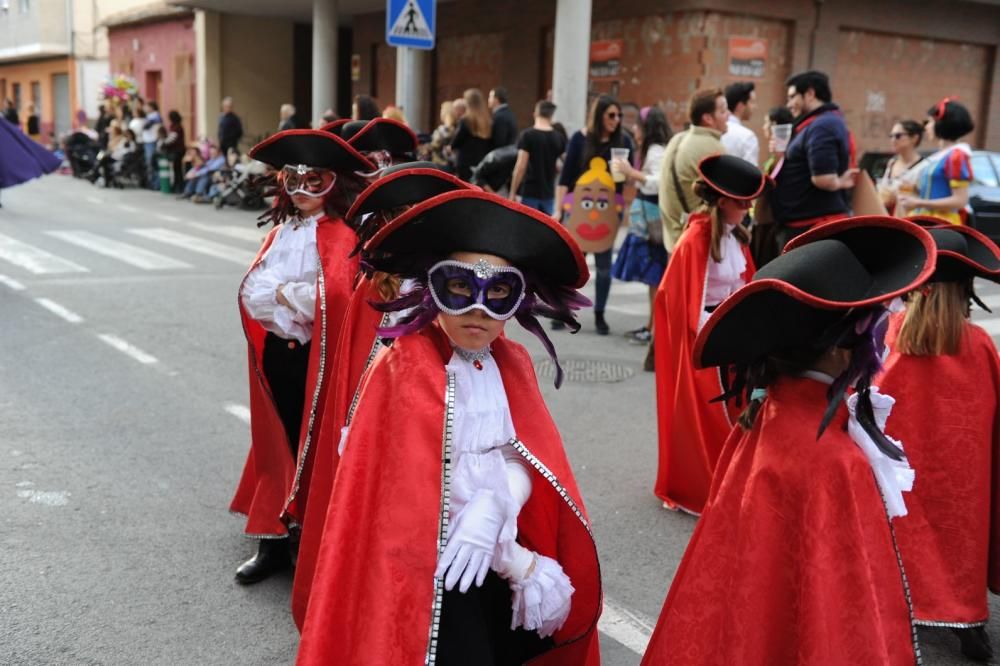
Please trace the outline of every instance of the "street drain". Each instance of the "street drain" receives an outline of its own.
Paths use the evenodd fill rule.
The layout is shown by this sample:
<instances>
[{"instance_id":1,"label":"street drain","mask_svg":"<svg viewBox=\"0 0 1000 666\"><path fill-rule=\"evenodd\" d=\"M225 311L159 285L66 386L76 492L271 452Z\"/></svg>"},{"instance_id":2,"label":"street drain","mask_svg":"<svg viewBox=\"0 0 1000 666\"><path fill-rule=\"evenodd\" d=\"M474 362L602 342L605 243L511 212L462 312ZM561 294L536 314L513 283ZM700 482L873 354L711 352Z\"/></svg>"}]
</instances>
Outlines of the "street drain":
<instances>
[{"instance_id":1,"label":"street drain","mask_svg":"<svg viewBox=\"0 0 1000 666\"><path fill-rule=\"evenodd\" d=\"M634 369L614 362L588 359L563 359L561 363L564 373L566 382L583 383L616 383L631 378L635 373ZM544 378L554 378L556 374L555 365L551 359L542 359L535 364L535 369L538 376Z\"/></svg>"}]
</instances>

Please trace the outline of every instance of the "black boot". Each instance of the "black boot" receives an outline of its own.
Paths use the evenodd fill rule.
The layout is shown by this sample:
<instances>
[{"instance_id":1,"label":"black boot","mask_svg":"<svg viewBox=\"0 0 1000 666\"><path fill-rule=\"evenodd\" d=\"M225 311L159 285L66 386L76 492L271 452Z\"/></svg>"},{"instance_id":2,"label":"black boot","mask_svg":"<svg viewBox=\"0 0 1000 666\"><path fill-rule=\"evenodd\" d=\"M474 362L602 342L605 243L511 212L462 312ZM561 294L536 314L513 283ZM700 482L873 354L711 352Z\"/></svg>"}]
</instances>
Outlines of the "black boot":
<instances>
[{"instance_id":1,"label":"black boot","mask_svg":"<svg viewBox=\"0 0 1000 666\"><path fill-rule=\"evenodd\" d=\"M646 372L655 372L655 354L654 343L650 342L646 356L643 365L643 370Z\"/></svg>"},{"instance_id":2,"label":"black boot","mask_svg":"<svg viewBox=\"0 0 1000 666\"><path fill-rule=\"evenodd\" d=\"M594 312L595 322L595 328L598 335L608 335L610 331L610 328L605 320L603 312Z\"/></svg>"},{"instance_id":3,"label":"black boot","mask_svg":"<svg viewBox=\"0 0 1000 666\"><path fill-rule=\"evenodd\" d=\"M990 639L983 626L977 626L975 627L953 628L953 632L958 636L961 642L961 651L963 655L972 660L983 662L988 662L993 657L993 653L990 643Z\"/></svg>"},{"instance_id":4,"label":"black boot","mask_svg":"<svg viewBox=\"0 0 1000 666\"><path fill-rule=\"evenodd\" d=\"M238 567L235 578L238 583L248 585L262 581L274 574L289 568L291 564L289 552L289 539L285 538L274 539L273 538L259 539L258 550L255 556Z\"/></svg>"}]
</instances>

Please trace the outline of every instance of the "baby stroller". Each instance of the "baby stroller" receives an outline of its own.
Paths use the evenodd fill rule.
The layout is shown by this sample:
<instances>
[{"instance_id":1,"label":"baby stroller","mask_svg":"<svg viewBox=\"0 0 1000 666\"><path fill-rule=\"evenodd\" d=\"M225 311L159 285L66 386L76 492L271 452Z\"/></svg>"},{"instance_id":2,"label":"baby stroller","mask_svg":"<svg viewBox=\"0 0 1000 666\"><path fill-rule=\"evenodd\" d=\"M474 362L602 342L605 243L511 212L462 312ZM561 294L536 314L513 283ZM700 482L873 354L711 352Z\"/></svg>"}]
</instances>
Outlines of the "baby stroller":
<instances>
[{"instance_id":1,"label":"baby stroller","mask_svg":"<svg viewBox=\"0 0 1000 666\"><path fill-rule=\"evenodd\" d=\"M487 154L479 164L472 169L471 183L493 192L504 193L504 189L509 186L517 156L517 148L515 144L494 149Z\"/></svg>"},{"instance_id":2,"label":"baby stroller","mask_svg":"<svg viewBox=\"0 0 1000 666\"><path fill-rule=\"evenodd\" d=\"M233 206L245 210L259 210L267 206L259 186L257 187L254 180L263 175L267 171L262 163L254 161L248 164L238 163L226 171L224 182L219 184L217 193L213 199L216 209L220 209L227 205Z\"/></svg>"},{"instance_id":3,"label":"baby stroller","mask_svg":"<svg viewBox=\"0 0 1000 666\"><path fill-rule=\"evenodd\" d=\"M147 168L144 153L140 150L134 150L125 154L119 162L113 165L111 170L112 176L111 181L108 185L121 189L125 187L144 187L147 180Z\"/></svg>"},{"instance_id":4,"label":"baby stroller","mask_svg":"<svg viewBox=\"0 0 1000 666\"><path fill-rule=\"evenodd\" d=\"M98 142L82 132L77 131L70 134L65 140L66 150L66 157L69 163L73 176L79 178L87 177L95 169L98 162L98 154L100 150Z\"/></svg>"}]
</instances>

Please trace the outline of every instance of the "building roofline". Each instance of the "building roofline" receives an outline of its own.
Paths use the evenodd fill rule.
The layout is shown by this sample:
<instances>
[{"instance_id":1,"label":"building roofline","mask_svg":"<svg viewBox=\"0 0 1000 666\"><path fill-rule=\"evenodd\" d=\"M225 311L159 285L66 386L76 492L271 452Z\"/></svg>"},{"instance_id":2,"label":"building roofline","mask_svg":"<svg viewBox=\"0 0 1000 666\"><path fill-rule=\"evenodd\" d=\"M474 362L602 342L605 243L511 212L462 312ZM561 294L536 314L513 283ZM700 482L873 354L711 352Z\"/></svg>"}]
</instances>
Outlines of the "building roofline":
<instances>
[{"instance_id":1,"label":"building roofline","mask_svg":"<svg viewBox=\"0 0 1000 666\"><path fill-rule=\"evenodd\" d=\"M191 8L172 5L164 0L160 0L137 8L111 14L101 20L98 25L109 28L116 28L142 24L173 20L181 18L193 17L193 12Z\"/></svg>"}]
</instances>

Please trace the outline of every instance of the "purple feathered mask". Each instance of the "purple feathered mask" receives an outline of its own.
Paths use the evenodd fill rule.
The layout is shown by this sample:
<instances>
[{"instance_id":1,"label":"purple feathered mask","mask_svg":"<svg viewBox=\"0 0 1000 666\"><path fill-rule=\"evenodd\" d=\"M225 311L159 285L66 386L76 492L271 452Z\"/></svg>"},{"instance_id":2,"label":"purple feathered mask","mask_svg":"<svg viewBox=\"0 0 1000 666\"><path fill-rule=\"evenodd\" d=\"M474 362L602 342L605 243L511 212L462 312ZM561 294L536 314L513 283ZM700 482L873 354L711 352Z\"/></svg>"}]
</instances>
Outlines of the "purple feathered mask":
<instances>
[{"instance_id":1,"label":"purple feathered mask","mask_svg":"<svg viewBox=\"0 0 1000 666\"><path fill-rule=\"evenodd\" d=\"M591 306L591 300L570 287L552 287L543 283L529 272L517 271L524 281L523 298L517 303L512 315L523 327L538 338L557 367L555 382L556 389L561 386L564 375L553 344L538 319L539 316L562 322L575 334L581 328L575 317L575 311ZM419 262L427 268L402 277L411 277L416 283L413 289L391 302L369 302L376 311L392 313L403 313L402 317L393 325L378 329L378 334L382 337L394 339L420 330L436 319L441 310L431 285L430 269L439 263L432 260ZM485 310L491 307L490 301L484 300Z\"/></svg>"}]
</instances>

